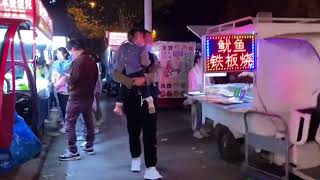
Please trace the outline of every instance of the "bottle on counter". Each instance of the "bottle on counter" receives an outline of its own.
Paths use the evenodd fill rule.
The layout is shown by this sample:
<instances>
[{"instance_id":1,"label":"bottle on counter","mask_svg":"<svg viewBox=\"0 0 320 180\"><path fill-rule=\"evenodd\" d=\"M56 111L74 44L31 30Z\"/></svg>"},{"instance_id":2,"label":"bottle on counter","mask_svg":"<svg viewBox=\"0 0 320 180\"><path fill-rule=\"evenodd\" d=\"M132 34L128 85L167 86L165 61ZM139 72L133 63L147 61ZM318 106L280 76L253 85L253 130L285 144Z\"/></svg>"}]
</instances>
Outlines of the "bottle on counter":
<instances>
[{"instance_id":1,"label":"bottle on counter","mask_svg":"<svg viewBox=\"0 0 320 180\"><path fill-rule=\"evenodd\" d=\"M246 93L249 88L249 86L245 86L240 90L239 99L243 99L244 98Z\"/></svg>"}]
</instances>

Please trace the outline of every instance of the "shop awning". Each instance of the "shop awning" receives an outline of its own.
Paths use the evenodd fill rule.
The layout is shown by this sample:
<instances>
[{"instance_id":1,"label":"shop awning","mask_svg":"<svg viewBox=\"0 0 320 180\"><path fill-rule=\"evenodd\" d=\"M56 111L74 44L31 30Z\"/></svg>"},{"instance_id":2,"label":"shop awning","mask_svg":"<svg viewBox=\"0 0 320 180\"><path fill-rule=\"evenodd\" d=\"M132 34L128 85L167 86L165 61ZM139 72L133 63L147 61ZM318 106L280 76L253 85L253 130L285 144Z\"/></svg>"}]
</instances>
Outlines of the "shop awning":
<instances>
[{"instance_id":1,"label":"shop awning","mask_svg":"<svg viewBox=\"0 0 320 180\"><path fill-rule=\"evenodd\" d=\"M205 36L208 29L209 28L213 26L214 25L191 25L187 26L188 29L201 39L201 38L204 34Z\"/></svg>"}]
</instances>

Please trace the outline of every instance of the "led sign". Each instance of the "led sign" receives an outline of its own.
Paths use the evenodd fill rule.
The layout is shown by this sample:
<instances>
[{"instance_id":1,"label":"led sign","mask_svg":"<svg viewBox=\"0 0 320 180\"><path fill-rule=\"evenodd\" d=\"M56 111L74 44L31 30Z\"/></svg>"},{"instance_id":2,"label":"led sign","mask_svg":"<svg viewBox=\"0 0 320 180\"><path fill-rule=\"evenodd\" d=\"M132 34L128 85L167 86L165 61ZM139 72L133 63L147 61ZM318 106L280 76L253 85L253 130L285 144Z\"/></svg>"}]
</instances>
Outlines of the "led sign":
<instances>
[{"instance_id":1,"label":"led sign","mask_svg":"<svg viewBox=\"0 0 320 180\"><path fill-rule=\"evenodd\" d=\"M256 62L255 49L255 35L234 35L232 36L208 36L205 38L206 56L206 73L215 72L220 72L241 71L249 71L255 69Z\"/></svg>"}]
</instances>

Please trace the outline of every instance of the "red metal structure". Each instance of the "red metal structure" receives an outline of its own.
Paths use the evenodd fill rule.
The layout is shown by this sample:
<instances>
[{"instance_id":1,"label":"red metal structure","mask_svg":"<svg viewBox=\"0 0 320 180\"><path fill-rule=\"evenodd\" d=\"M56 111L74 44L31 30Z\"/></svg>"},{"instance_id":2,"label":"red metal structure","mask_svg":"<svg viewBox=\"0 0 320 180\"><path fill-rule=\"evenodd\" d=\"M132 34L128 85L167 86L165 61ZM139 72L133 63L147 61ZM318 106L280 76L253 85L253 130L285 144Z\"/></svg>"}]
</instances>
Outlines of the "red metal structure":
<instances>
[{"instance_id":1,"label":"red metal structure","mask_svg":"<svg viewBox=\"0 0 320 180\"><path fill-rule=\"evenodd\" d=\"M52 33L53 31L51 19L43 5L41 0L0 0L0 59L0 112L0 149L8 149L11 145L13 133L12 134L13 127L15 107L17 100L26 99L30 100L32 103L32 121L31 126L34 131L37 132L39 125L37 102L36 71L36 56L37 43L40 37L46 37L49 43L52 38ZM16 78L17 80L18 67L23 70L27 78L27 90L21 91L17 89ZM28 54L26 50L28 45L29 44L31 48L30 56L27 56Z\"/></svg>"}]
</instances>

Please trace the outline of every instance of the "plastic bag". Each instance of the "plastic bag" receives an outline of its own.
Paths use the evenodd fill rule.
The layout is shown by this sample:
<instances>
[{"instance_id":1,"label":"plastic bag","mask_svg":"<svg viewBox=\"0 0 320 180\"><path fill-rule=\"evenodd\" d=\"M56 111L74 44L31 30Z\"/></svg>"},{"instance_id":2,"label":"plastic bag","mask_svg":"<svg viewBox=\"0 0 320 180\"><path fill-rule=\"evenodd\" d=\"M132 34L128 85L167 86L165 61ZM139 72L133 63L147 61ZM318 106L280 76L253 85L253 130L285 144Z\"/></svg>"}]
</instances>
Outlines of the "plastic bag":
<instances>
[{"instance_id":1,"label":"plastic bag","mask_svg":"<svg viewBox=\"0 0 320 180\"><path fill-rule=\"evenodd\" d=\"M48 99L50 96L50 84L48 80L42 78L38 78L40 79L37 79L37 85L38 97L41 99Z\"/></svg>"},{"instance_id":2,"label":"plastic bag","mask_svg":"<svg viewBox=\"0 0 320 180\"><path fill-rule=\"evenodd\" d=\"M15 112L15 116L13 132L13 137L12 144L9 150L1 150L0 148L0 172L10 171L11 170L19 165L20 165L35 157L36 155L40 153L41 149L41 144L39 140L33 133L29 127L28 127L23 118L22 118L16 113Z\"/></svg>"}]
</instances>

